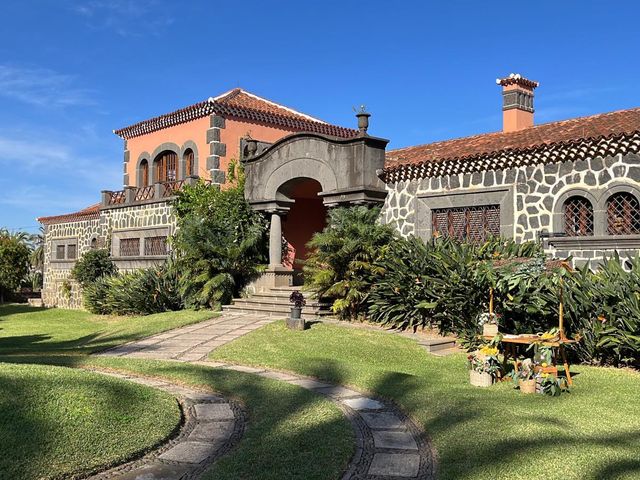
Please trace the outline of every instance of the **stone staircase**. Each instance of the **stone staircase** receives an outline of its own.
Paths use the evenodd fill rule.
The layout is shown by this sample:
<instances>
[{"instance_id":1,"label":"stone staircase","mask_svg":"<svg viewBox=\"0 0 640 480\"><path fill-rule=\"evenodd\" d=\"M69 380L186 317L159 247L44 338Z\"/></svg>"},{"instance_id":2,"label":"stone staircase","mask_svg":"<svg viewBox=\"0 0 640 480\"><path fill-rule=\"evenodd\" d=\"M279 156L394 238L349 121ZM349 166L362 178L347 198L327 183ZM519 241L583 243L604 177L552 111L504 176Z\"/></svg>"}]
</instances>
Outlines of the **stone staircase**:
<instances>
[{"instance_id":1,"label":"stone staircase","mask_svg":"<svg viewBox=\"0 0 640 480\"><path fill-rule=\"evenodd\" d=\"M306 320L311 320L331 316L330 303L319 302L312 293L302 291L300 286L294 287L275 287L266 292L252 294L250 297L234 299L231 305L222 306L223 311L235 313L250 313L264 316L284 318L290 315L291 304L289 301L289 297L294 290L299 290L305 296L306 304L302 311L302 317Z\"/></svg>"}]
</instances>

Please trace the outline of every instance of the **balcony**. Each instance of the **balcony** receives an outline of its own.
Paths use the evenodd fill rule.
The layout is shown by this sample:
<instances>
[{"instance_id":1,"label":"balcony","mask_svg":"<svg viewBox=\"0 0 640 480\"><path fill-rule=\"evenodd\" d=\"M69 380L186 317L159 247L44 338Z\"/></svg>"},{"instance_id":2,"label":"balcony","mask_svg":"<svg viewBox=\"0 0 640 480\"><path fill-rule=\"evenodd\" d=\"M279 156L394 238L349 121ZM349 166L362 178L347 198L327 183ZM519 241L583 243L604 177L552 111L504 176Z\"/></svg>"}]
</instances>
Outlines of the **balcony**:
<instances>
[{"instance_id":1,"label":"balcony","mask_svg":"<svg viewBox=\"0 0 640 480\"><path fill-rule=\"evenodd\" d=\"M182 180L166 182L159 182L149 186L143 187L126 187L122 190L115 191L105 190L102 191L101 208L113 208L166 201L172 198L186 185L194 185L201 179L196 176L190 176ZM205 184L211 184L210 180L204 180Z\"/></svg>"}]
</instances>

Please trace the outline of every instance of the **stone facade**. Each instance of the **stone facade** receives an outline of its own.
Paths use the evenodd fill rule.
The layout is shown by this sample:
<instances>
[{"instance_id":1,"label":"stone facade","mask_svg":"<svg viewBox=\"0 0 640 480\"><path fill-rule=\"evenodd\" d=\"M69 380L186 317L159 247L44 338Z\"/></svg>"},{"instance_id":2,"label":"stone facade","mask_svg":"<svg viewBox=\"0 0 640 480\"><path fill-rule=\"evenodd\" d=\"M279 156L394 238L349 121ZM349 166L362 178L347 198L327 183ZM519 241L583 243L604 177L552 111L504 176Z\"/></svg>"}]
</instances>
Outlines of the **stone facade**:
<instances>
[{"instance_id":1,"label":"stone facade","mask_svg":"<svg viewBox=\"0 0 640 480\"><path fill-rule=\"evenodd\" d=\"M433 208L468 207L482 205L500 205L500 233L520 242L545 238L545 249L552 256L563 258L571 255L576 263L598 259L617 250L623 258L636 253L640 247L640 235L606 235L606 201L613 194L624 190L640 198L640 156L631 153L573 161L525 166L502 170L490 170L428 178L405 180L387 184L387 195L382 214L383 221L394 226L403 236L416 235L428 240L433 235L431 212ZM572 195L584 196L591 202L594 212L594 236L564 237L557 234L563 231L563 202Z\"/></svg>"},{"instance_id":2,"label":"stone facade","mask_svg":"<svg viewBox=\"0 0 640 480\"><path fill-rule=\"evenodd\" d=\"M139 268L146 268L164 261L167 255L145 255L143 247L146 238L155 237L166 237L172 234L175 228L175 219L170 201L166 200L159 202L148 202L143 204L106 208L102 208L93 218L46 225L45 246L44 277L42 296L44 305L66 308L82 308L82 297L79 285L71 277L70 273L76 260L82 257L89 249L102 247L108 248L116 265L120 271L128 271ZM122 238L138 238L141 246L139 255L120 256L119 243ZM69 245L75 246L75 254L68 258ZM64 258L58 258L59 254L58 249L62 245L65 250Z\"/></svg>"}]
</instances>

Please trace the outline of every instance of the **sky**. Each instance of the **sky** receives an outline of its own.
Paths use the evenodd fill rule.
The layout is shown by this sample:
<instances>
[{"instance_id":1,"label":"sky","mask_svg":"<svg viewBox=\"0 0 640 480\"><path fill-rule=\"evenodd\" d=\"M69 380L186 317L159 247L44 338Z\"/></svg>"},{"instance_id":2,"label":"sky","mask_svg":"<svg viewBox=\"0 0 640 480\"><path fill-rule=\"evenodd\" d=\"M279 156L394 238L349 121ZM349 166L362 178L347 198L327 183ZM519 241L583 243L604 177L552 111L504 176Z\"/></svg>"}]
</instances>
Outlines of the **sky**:
<instances>
[{"instance_id":1,"label":"sky","mask_svg":"<svg viewBox=\"0 0 640 480\"><path fill-rule=\"evenodd\" d=\"M251 92L332 123L355 127L354 108L364 104L372 114L370 134L390 139L393 148L500 130L502 121L500 89L494 80L513 72L541 82L535 96L536 124L639 106L640 1L539 0L540 2L324 0L273 1L163 0L1 0L0 13L0 173L0 227L35 232L39 228L35 217L76 211L98 201L101 190L122 188L122 140L112 130L215 96L238 86Z\"/></svg>"}]
</instances>

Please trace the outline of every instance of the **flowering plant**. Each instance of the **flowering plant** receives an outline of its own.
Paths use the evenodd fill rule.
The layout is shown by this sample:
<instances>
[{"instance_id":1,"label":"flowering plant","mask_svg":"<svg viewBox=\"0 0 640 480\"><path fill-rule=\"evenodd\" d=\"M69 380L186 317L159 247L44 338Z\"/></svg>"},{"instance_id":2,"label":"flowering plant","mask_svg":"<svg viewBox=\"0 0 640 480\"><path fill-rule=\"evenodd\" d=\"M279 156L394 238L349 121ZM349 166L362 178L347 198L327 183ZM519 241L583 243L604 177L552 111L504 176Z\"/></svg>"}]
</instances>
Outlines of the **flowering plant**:
<instances>
[{"instance_id":1,"label":"flowering plant","mask_svg":"<svg viewBox=\"0 0 640 480\"><path fill-rule=\"evenodd\" d=\"M501 315L496 313L491 314L491 313L486 312L478 315L477 320L479 326L482 326L486 324L498 324L501 317Z\"/></svg>"},{"instance_id":2,"label":"flowering plant","mask_svg":"<svg viewBox=\"0 0 640 480\"><path fill-rule=\"evenodd\" d=\"M478 350L467 356L468 360L469 368L479 373L488 373L493 376L496 376L500 370L500 362L498 356L498 348L491 345L484 345Z\"/></svg>"}]
</instances>

